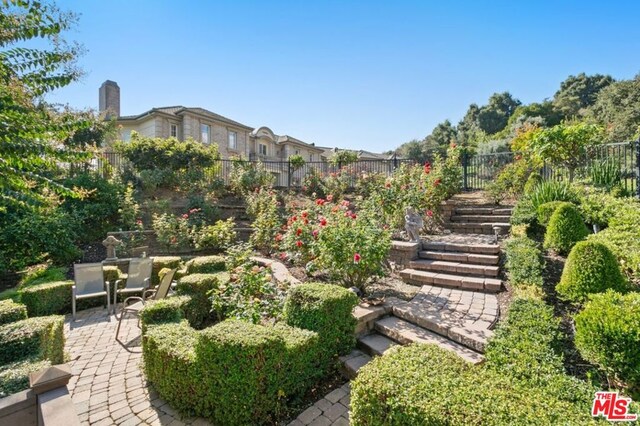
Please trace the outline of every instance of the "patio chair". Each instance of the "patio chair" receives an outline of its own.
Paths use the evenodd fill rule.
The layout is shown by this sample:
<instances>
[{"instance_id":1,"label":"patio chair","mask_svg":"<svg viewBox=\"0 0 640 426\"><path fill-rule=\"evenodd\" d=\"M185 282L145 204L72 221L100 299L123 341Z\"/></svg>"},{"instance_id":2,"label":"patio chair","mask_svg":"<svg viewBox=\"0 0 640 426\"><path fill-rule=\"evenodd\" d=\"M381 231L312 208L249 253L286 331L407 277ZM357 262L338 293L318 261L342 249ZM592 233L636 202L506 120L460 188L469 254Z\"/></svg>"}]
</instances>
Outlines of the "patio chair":
<instances>
[{"instance_id":1,"label":"patio chair","mask_svg":"<svg viewBox=\"0 0 640 426\"><path fill-rule=\"evenodd\" d=\"M104 281L103 268L102 263L87 263L83 264L74 264L74 279L75 283L72 287L72 315L74 322L76 318L76 300L98 297L105 297L107 310L110 311L110 290L109 283Z\"/></svg>"},{"instance_id":2,"label":"patio chair","mask_svg":"<svg viewBox=\"0 0 640 426\"><path fill-rule=\"evenodd\" d=\"M150 287L151 276L152 272L152 258L130 258L129 267L125 287L121 289L118 288L122 280L116 281L113 300L114 312L117 317L117 298L118 294L124 294L139 293L143 296L145 291Z\"/></svg>"},{"instance_id":3,"label":"patio chair","mask_svg":"<svg viewBox=\"0 0 640 426\"><path fill-rule=\"evenodd\" d=\"M122 320L126 314L132 314L138 317L138 327L139 325L139 312L144 307L146 300L159 300L166 297L170 290L173 278L178 268L169 271L163 278L161 282L156 289L150 289L145 291L142 297L133 296L129 297L124 301L117 328L115 337L117 341ZM135 302L129 306L130 301Z\"/></svg>"}]
</instances>

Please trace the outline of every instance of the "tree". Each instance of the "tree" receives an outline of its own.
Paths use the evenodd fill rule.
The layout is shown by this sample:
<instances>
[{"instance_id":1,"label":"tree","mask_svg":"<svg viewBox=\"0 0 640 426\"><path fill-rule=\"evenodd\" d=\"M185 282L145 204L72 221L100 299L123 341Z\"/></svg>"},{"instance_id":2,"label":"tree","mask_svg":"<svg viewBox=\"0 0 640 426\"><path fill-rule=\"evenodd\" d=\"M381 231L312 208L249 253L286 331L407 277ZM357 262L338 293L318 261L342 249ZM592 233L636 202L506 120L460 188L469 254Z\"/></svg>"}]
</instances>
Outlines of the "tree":
<instances>
[{"instance_id":1,"label":"tree","mask_svg":"<svg viewBox=\"0 0 640 426\"><path fill-rule=\"evenodd\" d=\"M517 107L521 105L520 101L516 99L508 92L494 93L489 99L489 103L478 110L477 122L480 129L489 135L492 135L503 130L506 126L510 117L513 115Z\"/></svg>"},{"instance_id":2,"label":"tree","mask_svg":"<svg viewBox=\"0 0 640 426\"><path fill-rule=\"evenodd\" d=\"M599 74L588 76L583 72L575 76L571 75L561 83L560 89L555 93L553 102L555 107L562 113L565 118L572 118L586 115L586 110L595 103L601 90L612 84L614 80L611 76Z\"/></svg>"},{"instance_id":3,"label":"tree","mask_svg":"<svg viewBox=\"0 0 640 426\"><path fill-rule=\"evenodd\" d=\"M288 181L291 182L292 180L293 174L298 170L302 168L306 163L306 162L302 156L303 155L297 154L296 154L288 156L289 168Z\"/></svg>"},{"instance_id":4,"label":"tree","mask_svg":"<svg viewBox=\"0 0 640 426\"><path fill-rule=\"evenodd\" d=\"M478 116L481 108L476 104L471 104L462 120L458 123L457 132L458 141L461 145L468 146L475 145L477 141L476 138L479 132L484 133L480 130L478 122Z\"/></svg>"},{"instance_id":5,"label":"tree","mask_svg":"<svg viewBox=\"0 0 640 426\"><path fill-rule=\"evenodd\" d=\"M358 161L358 155L355 151L347 150L339 150L331 157L330 162L335 165L341 166L345 166L354 163Z\"/></svg>"},{"instance_id":6,"label":"tree","mask_svg":"<svg viewBox=\"0 0 640 426\"><path fill-rule=\"evenodd\" d=\"M456 143L457 139L457 130L448 119L443 122L438 124L433 130L430 135L427 136L424 141L424 145L423 149L425 156L431 156L436 152L441 155L445 155L447 149L451 143Z\"/></svg>"},{"instance_id":7,"label":"tree","mask_svg":"<svg viewBox=\"0 0 640 426\"><path fill-rule=\"evenodd\" d=\"M590 112L591 117L592 117L605 128L605 141L610 142L618 142L627 141L631 139L637 139L640 134L640 73L634 79L615 82L604 89L599 94L597 100Z\"/></svg>"},{"instance_id":8,"label":"tree","mask_svg":"<svg viewBox=\"0 0 640 426\"><path fill-rule=\"evenodd\" d=\"M0 6L0 209L5 209L9 206L22 206L47 205L52 199L52 195L78 196L79 194L53 181L51 177L60 162L80 161L88 155L73 151L64 146L63 142L73 137L74 133L91 126L92 122L70 115L60 115L43 101L43 96L55 89L68 85L79 77L80 73L74 65L79 52L79 46L65 43L63 35L75 22L75 15L58 10L55 5L26 0L6 0ZM22 47L21 43L31 46L36 45L45 47Z\"/></svg>"},{"instance_id":9,"label":"tree","mask_svg":"<svg viewBox=\"0 0 640 426\"><path fill-rule=\"evenodd\" d=\"M403 144L396 149L396 153L403 158L415 161L421 163L427 161L424 149L424 142L414 139L410 141Z\"/></svg>"}]
</instances>

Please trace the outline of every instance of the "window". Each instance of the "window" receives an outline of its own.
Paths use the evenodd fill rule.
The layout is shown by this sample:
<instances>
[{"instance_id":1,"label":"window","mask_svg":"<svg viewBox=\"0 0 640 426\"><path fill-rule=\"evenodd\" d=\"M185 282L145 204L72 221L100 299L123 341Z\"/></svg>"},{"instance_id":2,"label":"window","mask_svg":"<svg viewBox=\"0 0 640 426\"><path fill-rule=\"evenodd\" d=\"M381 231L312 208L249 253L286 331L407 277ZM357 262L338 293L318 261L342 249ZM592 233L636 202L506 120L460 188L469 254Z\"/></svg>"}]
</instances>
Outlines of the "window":
<instances>
[{"instance_id":1,"label":"window","mask_svg":"<svg viewBox=\"0 0 640 426\"><path fill-rule=\"evenodd\" d=\"M237 149L237 133L233 131L229 131L228 134L228 147L231 149Z\"/></svg>"},{"instance_id":2,"label":"window","mask_svg":"<svg viewBox=\"0 0 640 426\"><path fill-rule=\"evenodd\" d=\"M309 161L313 161L313 154L310 154L309 159Z\"/></svg>"},{"instance_id":3,"label":"window","mask_svg":"<svg viewBox=\"0 0 640 426\"><path fill-rule=\"evenodd\" d=\"M267 145L265 144L260 143L259 146L259 154L266 156L267 154Z\"/></svg>"},{"instance_id":4,"label":"window","mask_svg":"<svg viewBox=\"0 0 640 426\"><path fill-rule=\"evenodd\" d=\"M178 129L177 124L170 124L170 137L178 138Z\"/></svg>"},{"instance_id":5,"label":"window","mask_svg":"<svg viewBox=\"0 0 640 426\"><path fill-rule=\"evenodd\" d=\"M205 124L201 124L201 142L205 144L209 144L210 142L210 126Z\"/></svg>"}]
</instances>

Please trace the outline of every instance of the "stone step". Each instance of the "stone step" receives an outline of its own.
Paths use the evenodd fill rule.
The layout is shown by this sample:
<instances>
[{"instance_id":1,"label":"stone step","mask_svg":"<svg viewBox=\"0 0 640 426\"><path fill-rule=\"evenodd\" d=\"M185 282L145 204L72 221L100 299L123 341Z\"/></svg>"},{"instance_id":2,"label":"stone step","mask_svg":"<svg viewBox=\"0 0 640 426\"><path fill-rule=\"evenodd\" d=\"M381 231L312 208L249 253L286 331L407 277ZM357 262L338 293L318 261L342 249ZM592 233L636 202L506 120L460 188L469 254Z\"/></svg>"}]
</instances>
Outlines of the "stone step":
<instances>
[{"instance_id":1,"label":"stone step","mask_svg":"<svg viewBox=\"0 0 640 426\"><path fill-rule=\"evenodd\" d=\"M465 253L480 254L496 255L500 253L500 246L496 244L474 244L452 243L441 241L425 241L422 245L424 250L429 251L463 252Z\"/></svg>"},{"instance_id":2,"label":"stone step","mask_svg":"<svg viewBox=\"0 0 640 426\"><path fill-rule=\"evenodd\" d=\"M483 355L447 338L438 334L396 317L390 316L376 321L375 326L379 332L402 344L421 343L434 344L444 349L449 350L455 353L465 360L474 364L481 363L484 359Z\"/></svg>"},{"instance_id":3,"label":"stone step","mask_svg":"<svg viewBox=\"0 0 640 426\"><path fill-rule=\"evenodd\" d=\"M486 277L497 277L499 273L499 266L463 263L454 261L423 259L412 261L409 264L410 268L420 270L442 272L448 273L479 276Z\"/></svg>"},{"instance_id":4,"label":"stone step","mask_svg":"<svg viewBox=\"0 0 640 426\"><path fill-rule=\"evenodd\" d=\"M510 227L510 223L498 222L493 223L481 222L452 222L447 224L447 228L448 228L454 232L461 233L467 233L491 235L495 234L494 226L498 228L500 234L505 233Z\"/></svg>"},{"instance_id":5,"label":"stone step","mask_svg":"<svg viewBox=\"0 0 640 426\"><path fill-rule=\"evenodd\" d=\"M455 288L466 290L483 291L493 293L500 291L502 287L502 281L496 278L478 277L472 277L453 274L433 272L434 271L425 271L409 268L400 271L401 278L407 283L415 285L423 285L428 284L442 287Z\"/></svg>"},{"instance_id":6,"label":"stone step","mask_svg":"<svg viewBox=\"0 0 640 426\"><path fill-rule=\"evenodd\" d=\"M490 255L459 252L431 251L419 251L419 257L424 259L441 260L455 262L465 262L486 265L499 265L500 255Z\"/></svg>"},{"instance_id":7,"label":"stone step","mask_svg":"<svg viewBox=\"0 0 640 426\"><path fill-rule=\"evenodd\" d=\"M394 307L394 316L421 327L427 329L480 353L484 353L486 342L494 333L486 327L493 324L497 317L483 312L483 308L468 308L467 312L451 310L445 308L438 310L435 305L427 304L423 302L414 301ZM476 314L469 314L472 310Z\"/></svg>"},{"instance_id":8,"label":"stone step","mask_svg":"<svg viewBox=\"0 0 640 426\"><path fill-rule=\"evenodd\" d=\"M368 355L373 357L374 356L379 356L383 354L388 350L397 344L392 340L385 336L375 333L358 338L357 343L358 348Z\"/></svg>"},{"instance_id":9,"label":"stone step","mask_svg":"<svg viewBox=\"0 0 640 426\"><path fill-rule=\"evenodd\" d=\"M457 222L490 223L500 222L505 223L509 223L510 216L506 215L505 216L499 215L454 215L449 219L453 222Z\"/></svg>"},{"instance_id":10,"label":"stone step","mask_svg":"<svg viewBox=\"0 0 640 426\"><path fill-rule=\"evenodd\" d=\"M341 363L341 372L347 379L351 380L355 379L359 370L371 360L370 356L364 353L359 350L355 349L350 354L340 357L339 359Z\"/></svg>"},{"instance_id":11,"label":"stone step","mask_svg":"<svg viewBox=\"0 0 640 426\"><path fill-rule=\"evenodd\" d=\"M512 214L513 208L509 208L490 206L468 206L466 207L456 207L454 210L454 214L461 215L502 215L509 216Z\"/></svg>"}]
</instances>

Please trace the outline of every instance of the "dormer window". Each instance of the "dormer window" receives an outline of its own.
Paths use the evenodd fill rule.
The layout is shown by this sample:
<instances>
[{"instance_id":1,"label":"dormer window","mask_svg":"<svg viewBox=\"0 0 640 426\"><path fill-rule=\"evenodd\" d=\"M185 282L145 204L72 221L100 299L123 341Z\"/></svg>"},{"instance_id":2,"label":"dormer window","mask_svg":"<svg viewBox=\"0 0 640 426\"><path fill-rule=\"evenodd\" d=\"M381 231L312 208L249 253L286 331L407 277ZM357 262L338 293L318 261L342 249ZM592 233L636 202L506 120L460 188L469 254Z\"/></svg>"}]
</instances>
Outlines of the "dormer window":
<instances>
[{"instance_id":1,"label":"dormer window","mask_svg":"<svg viewBox=\"0 0 640 426\"><path fill-rule=\"evenodd\" d=\"M266 156L267 154L267 145L265 144L260 143L259 146L259 154Z\"/></svg>"}]
</instances>

